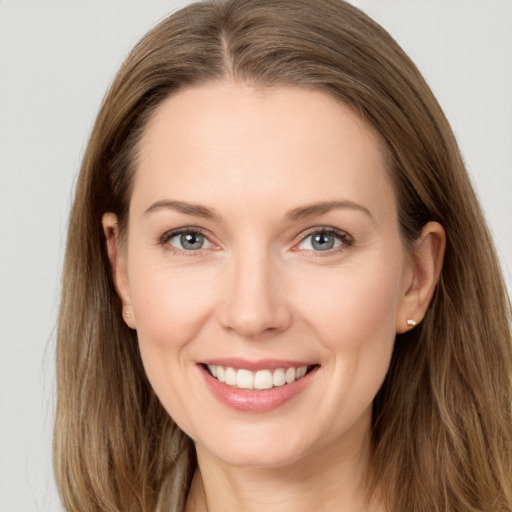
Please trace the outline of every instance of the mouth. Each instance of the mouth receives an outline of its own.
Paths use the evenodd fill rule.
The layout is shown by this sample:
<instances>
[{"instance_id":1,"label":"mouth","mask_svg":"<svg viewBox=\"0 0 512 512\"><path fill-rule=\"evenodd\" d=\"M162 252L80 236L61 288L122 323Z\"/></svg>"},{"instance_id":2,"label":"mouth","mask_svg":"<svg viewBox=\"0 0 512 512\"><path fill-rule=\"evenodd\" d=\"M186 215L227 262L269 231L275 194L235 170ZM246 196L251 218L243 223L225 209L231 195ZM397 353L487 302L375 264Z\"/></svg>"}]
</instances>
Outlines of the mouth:
<instances>
[{"instance_id":1,"label":"mouth","mask_svg":"<svg viewBox=\"0 0 512 512\"><path fill-rule=\"evenodd\" d=\"M223 404L236 411L252 413L264 413L280 408L312 386L321 365L281 360L251 361L232 358L228 360L213 360L197 363L206 385L215 398Z\"/></svg>"},{"instance_id":2,"label":"mouth","mask_svg":"<svg viewBox=\"0 0 512 512\"><path fill-rule=\"evenodd\" d=\"M304 378L304 377L318 368L319 364L296 366L292 366L277 368L260 369L256 371L252 371L248 369L214 364L202 364L201 366L214 378L218 381L236 389L263 391L289 385Z\"/></svg>"}]
</instances>

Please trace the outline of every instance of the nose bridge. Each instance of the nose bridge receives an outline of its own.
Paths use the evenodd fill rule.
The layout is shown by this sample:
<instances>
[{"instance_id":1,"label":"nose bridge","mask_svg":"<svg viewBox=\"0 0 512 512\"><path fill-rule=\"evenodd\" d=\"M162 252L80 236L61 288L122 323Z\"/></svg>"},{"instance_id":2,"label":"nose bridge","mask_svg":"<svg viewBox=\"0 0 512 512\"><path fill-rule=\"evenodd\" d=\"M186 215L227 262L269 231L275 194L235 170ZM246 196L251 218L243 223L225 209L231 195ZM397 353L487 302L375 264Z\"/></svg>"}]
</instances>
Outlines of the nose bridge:
<instances>
[{"instance_id":1,"label":"nose bridge","mask_svg":"<svg viewBox=\"0 0 512 512\"><path fill-rule=\"evenodd\" d=\"M280 274L278 262L269 250L252 245L251 247L233 254L230 264L231 269L221 318L223 326L245 337L254 337L264 333L281 331L287 327L292 317L280 283Z\"/></svg>"}]
</instances>

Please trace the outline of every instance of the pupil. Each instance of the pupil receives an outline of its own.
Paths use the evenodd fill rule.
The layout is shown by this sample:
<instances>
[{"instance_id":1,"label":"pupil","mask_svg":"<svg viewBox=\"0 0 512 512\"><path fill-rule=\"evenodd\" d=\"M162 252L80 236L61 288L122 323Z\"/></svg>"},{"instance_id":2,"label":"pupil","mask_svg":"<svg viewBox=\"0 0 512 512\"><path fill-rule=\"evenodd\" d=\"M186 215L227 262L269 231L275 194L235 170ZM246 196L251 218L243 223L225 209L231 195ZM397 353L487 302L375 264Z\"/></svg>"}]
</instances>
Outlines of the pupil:
<instances>
[{"instance_id":1,"label":"pupil","mask_svg":"<svg viewBox=\"0 0 512 512\"><path fill-rule=\"evenodd\" d=\"M180 241L183 248L191 250L197 250L201 248L203 244L204 238L202 235L195 233L188 233L186 234L182 234Z\"/></svg>"},{"instance_id":2,"label":"pupil","mask_svg":"<svg viewBox=\"0 0 512 512\"><path fill-rule=\"evenodd\" d=\"M334 239L332 236L320 233L313 236L312 245L315 249L322 250L327 250L331 249L334 245Z\"/></svg>"}]
</instances>

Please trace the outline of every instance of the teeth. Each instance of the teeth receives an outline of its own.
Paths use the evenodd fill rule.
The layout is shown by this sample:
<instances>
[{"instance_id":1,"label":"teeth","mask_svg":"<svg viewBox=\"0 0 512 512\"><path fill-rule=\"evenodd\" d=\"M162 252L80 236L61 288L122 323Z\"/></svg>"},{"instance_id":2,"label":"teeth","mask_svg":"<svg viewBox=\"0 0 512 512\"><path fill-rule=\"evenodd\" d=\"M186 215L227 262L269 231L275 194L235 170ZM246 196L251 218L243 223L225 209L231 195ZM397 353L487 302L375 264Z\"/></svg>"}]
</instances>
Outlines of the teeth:
<instances>
[{"instance_id":1,"label":"teeth","mask_svg":"<svg viewBox=\"0 0 512 512\"><path fill-rule=\"evenodd\" d=\"M296 380L301 378L305 375L307 371L307 367L303 366L304 367L297 368L296 371L296 377L295 375Z\"/></svg>"},{"instance_id":2,"label":"teeth","mask_svg":"<svg viewBox=\"0 0 512 512\"><path fill-rule=\"evenodd\" d=\"M268 370L261 370L255 373L254 380L254 389L262 390L263 389L269 389L273 387L273 378L272 373Z\"/></svg>"},{"instance_id":3,"label":"teeth","mask_svg":"<svg viewBox=\"0 0 512 512\"><path fill-rule=\"evenodd\" d=\"M237 373L233 368L229 367L227 367L224 372L224 382L229 385L233 386L237 385Z\"/></svg>"},{"instance_id":4,"label":"teeth","mask_svg":"<svg viewBox=\"0 0 512 512\"><path fill-rule=\"evenodd\" d=\"M274 371L273 376L273 385L276 386L281 386L285 384L286 382L285 372L284 369L280 368Z\"/></svg>"},{"instance_id":5,"label":"teeth","mask_svg":"<svg viewBox=\"0 0 512 512\"><path fill-rule=\"evenodd\" d=\"M251 371L243 369L237 370L236 387L244 389L254 389L254 375Z\"/></svg>"},{"instance_id":6,"label":"teeth","mask_svg":"<svg viewBox=\"0 0 512 512\"><path fill-rule=\"evenodd\" d=\"M304 366L297 368L293 367L287 368L280 368L273 370L266 369L255 372L245 369L238 369L216 365L207 365L210 373L220 381L234 387L245 389L263 390L284 385L293 383L294 381L304 377L307 372L308 367Z\"/></svg>"}]
</instances>

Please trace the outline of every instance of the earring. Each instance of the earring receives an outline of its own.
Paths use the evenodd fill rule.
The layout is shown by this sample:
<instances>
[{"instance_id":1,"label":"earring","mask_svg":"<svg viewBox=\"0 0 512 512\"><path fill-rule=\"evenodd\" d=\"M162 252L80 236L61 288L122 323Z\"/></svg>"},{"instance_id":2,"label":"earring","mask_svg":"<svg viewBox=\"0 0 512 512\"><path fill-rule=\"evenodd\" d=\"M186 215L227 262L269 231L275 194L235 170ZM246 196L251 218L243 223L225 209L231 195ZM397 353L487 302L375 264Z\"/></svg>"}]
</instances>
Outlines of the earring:
<instances>
[{"instance_id":1,"label":"earring","mask_svg":"<svg viewBox=\"0 0 512 512\"><path fill-rule=\"evenodd\" d=\"M124 305L122 309L122 316L126 325L130 328L130 329L135 330L135 315L132 315L131 306L132 305Z\"/></svg>"},{"instance_id":2,"label":"earring","mask_svg":"<svg viewBox=\"0 0 512 512\"><path fill-rule=\"evenodd\" d=\"M406 322L408 327L415 327L417 324L418 323L411 318L407 318Z\"/></svg>"}]
</instances>

